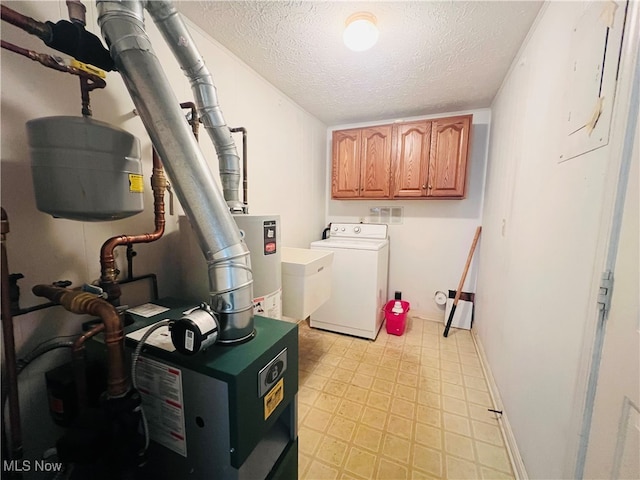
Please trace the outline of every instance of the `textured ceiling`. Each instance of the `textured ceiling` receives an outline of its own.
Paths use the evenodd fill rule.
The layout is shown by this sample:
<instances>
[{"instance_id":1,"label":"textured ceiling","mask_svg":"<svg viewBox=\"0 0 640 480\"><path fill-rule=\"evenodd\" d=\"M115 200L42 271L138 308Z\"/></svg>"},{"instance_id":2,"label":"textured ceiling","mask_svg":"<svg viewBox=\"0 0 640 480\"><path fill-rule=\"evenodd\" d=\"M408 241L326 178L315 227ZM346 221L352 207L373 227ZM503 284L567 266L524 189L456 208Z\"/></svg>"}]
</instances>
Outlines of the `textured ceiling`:
<instances>
[{"instance_id":1,"label":"textured ceiling","mask_svg":"<svg viewBox=\"0 0 640 480\"><path fill-rule=\"evenodd\" d=\"M543 2L505 1L415 1L378 2L322 1L202 1L176 1L178 10L302 107L328 125L334 125L448 112L489 106ZM365 52L352 52L341 43L345 19L358 11L372 12L377 18L380 35L377 45ZM214 74L216 66L208 65Z\"/></svg>"}]
</instances>

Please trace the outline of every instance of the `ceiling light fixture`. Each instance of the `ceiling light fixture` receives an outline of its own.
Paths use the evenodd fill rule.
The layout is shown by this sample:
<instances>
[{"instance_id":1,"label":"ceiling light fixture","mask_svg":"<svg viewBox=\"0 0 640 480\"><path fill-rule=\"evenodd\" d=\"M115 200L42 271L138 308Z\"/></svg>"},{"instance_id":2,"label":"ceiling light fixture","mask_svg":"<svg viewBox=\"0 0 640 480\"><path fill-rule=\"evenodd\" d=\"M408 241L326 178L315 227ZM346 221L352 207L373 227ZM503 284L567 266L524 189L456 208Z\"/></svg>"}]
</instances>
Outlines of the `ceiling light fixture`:
<instances>
[{"instance_id":1,"label":"ceiling light fixture","mask_svg":"<svg viewBox=\"0 0 640 480\"><path fill-rule=\"evenodd\" d=\"M354 51L363 51L369 49L377 42L379 34L376 24L377 20L373 14L366 12L359 12L350 16L346 21L346 27L343 34L343 39L346 46Z\"/></svg>"}]
</instances>

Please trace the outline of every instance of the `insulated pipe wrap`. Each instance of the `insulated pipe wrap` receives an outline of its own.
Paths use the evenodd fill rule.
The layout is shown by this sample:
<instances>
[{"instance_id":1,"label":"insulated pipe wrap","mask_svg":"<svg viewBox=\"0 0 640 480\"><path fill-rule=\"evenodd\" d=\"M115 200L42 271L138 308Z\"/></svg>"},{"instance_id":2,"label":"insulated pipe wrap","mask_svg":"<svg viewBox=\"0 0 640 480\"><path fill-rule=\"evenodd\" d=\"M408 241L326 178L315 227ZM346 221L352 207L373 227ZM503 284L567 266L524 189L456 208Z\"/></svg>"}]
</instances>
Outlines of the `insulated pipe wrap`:
<instances>
[{"instance_id":1,"label":"insulated pipe wrap","mask_svg":"<svg viewBox=\"0 0 640 480\"><path fill-rule=\"evenodd\" d=\"M249 252L231 215L222 194L184 117L179 103L145 32L140 2L98 0L99 23L117 68L121 74L138 112L173 184L177 195L191 223L209 266L210 304L216 313L222 312L220 340L229 342L245 338L253 333L253 294ZM162 1L153 1L146 4L159 19L158 26L178 57L175 42L192 45L188 31L169 3ZM200 58L194 46L190 46L188 51ZM167 24L161 21L167 12L172 13L166 18ZM182 65L187 58L180 57L179 61ZM227 316L225 312L236 312Z\"/></svg>"}]
</instances>

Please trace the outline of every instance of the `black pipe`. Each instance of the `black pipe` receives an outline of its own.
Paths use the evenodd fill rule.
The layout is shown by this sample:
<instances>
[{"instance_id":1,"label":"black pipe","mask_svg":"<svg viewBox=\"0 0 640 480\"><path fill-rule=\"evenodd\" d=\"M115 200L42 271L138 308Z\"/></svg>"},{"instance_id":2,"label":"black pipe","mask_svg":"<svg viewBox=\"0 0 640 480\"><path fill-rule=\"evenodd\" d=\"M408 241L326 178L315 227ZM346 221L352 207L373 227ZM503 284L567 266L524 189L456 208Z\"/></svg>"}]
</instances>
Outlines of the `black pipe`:
<instances>
[{"instance_id":1,"label":"black pipe","mask_svg":"<svg viewBox=\"0 0 640 480\"><path fill-rule=\"evenodd\" d=\"M121 284L125 284L149 278L152 279L153 294L154 296L153 300L157 300L159 298L157 277L156 274L150 273L152 274L147 274L131 278L126 279L119 282Z\"/></svg>"},{"instance_id":2,"label":"black pipe","mask_svg":"<svg viewBox=\"0 0 640 480\"><path fill-rule=\"evenodd\" d=\"M134 278L133 271L133 259L137 254L138 253L133 250L133 244L129 243L128 245L127 243L126 255L128 268L127 270L128 280L132 280Z\"/></svg>"},{"instance_id":3,"label":"black pipe","mask_svg":"<svg viewBox=\"0 0 640 480\"><path fill-rule=\"evenodd\" d=\"M243 209L245 214L249 214L248 199L248 175L247 170L248 166L247 147L247 132L246 128L242 127L236 127L234 128L230 128L230 132L234 133L238 132L242 132L243 136L242 138L243 150L243 173L242 171L243 179L243 199L244 207Z\"/></svg>"},{"instance_id":4,"label":"black pipe","mask_svg":"<svg viewBox=\"0 0 640 480\"><path fill-rule=\"evenodd\" d=\"M54 49L67 54L80 61L90 64L107 71L115 70L115 66L108 50L104 48L101 39L85 29L84 25L63 20L53 23L49 21L43 23L21 14L3 5L1 5L1 19L6 21L41 39L46 45Z\"/></svg>"},{"instance_id":5,"label":"black pipe","mask_svg":"<svg viewBox=\"0 0 640 480\"><path fill-rule=\"evenodd\" d=\"M56 306L59 306L59 304L50 302L46 302L48 303L45 303L17 310L13 315L15 317L27 314L36 311Z\"/></svg>"}]
</instances>

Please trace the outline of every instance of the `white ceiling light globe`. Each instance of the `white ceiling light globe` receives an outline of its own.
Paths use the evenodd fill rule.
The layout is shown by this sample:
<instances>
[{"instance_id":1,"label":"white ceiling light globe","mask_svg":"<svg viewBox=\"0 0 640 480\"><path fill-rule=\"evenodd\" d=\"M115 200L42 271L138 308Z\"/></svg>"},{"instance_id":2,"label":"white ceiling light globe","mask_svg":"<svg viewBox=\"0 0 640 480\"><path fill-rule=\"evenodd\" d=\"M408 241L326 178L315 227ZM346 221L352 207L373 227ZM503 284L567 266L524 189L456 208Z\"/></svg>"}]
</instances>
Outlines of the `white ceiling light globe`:
<instances>
[{"instance_id":1,"label":"white ceiling light globe","mask_svg":"<svg viewBox=\"0 0 640 480\"><path fill-rule=\"evenodd\" d=\"M372 47L377 42L379 34L376 24L376 17L370 13L362 12L353 15L348 18L346 22L346 27L343 34L343 39L346 46L354 51L363 51Z\"/></svg>"}]
</instances>

